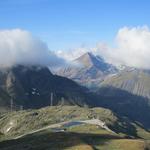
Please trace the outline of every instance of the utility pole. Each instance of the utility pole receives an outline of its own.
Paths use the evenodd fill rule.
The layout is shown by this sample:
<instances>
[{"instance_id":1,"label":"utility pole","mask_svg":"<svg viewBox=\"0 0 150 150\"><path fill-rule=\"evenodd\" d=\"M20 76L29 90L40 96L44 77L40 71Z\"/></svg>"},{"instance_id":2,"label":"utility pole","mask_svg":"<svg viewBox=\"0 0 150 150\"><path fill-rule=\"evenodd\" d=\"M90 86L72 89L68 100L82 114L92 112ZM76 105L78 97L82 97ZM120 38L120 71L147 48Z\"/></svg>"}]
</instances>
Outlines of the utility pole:
<instances>
[{"instance_id":1,"label":"utility pole","mask_svg":"<svg viewBox=\"0 0 150 150\"><path fill-rule=\"evenodd\" d=\"M11 96L10 103L10 110L12 113L13 109L13 98Z\"/></svg>"},{"instance_id":2,"label":"utility pole","mask_svg":"<svg viewBox=\"0 0 150 150\"><path fill-rule=\"evenodd\" d=\"M63 106L65 102L64 97L61 97L61 106Z\"/></svg>"},{"instance_id":3,"label":"utility pole","mask_svg":"<svg viewBox=\"0 0 150 150\"><path fill-rule=\"evenodd\" d=\"M23 106L21 104L20 106L20 110L23 110Z\"/></svg>"},{"instance_id":4,"label":"utility pole","mask_svg":"<svg viewBox=\"0 0 150 150\"><path fill-rule=\"evenodd\" d=\"M53 106L53 93L51 91L50 102L50 106Z\"/></svg>"}]
</instances>

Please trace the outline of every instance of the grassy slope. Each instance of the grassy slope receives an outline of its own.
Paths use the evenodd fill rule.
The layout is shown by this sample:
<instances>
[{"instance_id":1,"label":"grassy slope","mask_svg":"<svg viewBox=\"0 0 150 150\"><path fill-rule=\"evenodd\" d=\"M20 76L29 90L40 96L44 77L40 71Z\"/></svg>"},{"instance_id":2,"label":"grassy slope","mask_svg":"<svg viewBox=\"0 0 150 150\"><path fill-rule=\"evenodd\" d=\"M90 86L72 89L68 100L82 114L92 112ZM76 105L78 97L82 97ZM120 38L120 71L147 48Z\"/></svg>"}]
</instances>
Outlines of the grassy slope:
<instances>
[{"instance_id":1,"label":"grassy slope","mask_svg":"<svg viewBox=\"0 0 150 150\"><path fill-rule=\"evenodd\" d=\"M3 150L31 150L29 149L36 150L86 150L135 150L144 150L145 148L145 144L142 140L124 139L121 137L117 135L113 134L111 134L103 129L99 128L96 127L98 126L91 125L93 126L87 125L81 125L83 126L78 126L68 129L68 131L60 133L54 133L50 131L52 130L47 130L32 134L21 138L16 140L4 141L0 143L0 149Z\"/></svg>"},{"instance_id":2,"label":"grassy slope","mask_svg":"<svg viewBox=\"0 0 150 150\"><path fill-rule=\"evenodd\" d=\"M18 135L37 129L41 128L48 125L66 121L75 120L85 120L94 118L99 118L104 121L109 125L114 124L117 120L117 118L110 110L101 108L87 109L89 108L83 108L75 106L62 106L64 107L58 106L54 106L52 107L47 107L42 109L36 110L30 110L26 111L14 112L10 114L5 115L1 118L0 123L0 130L5 133L7 128L9 127L11 122L13 122L13 127L10 132L7 133L8 137L10 135Z\"/></svg>"},{"instance_id":3,"label":"grassy slope","mask_svg":"<svg viewBox=\"0 0 150 150\"><path fill-rule=\"evenodd\" d=\"M131 124L127 125L127 120L121 120L113 113L110 110L101 108L95 108L91 109L87 108L83 108L75 106L55 106L53 107L49 107L37 110L30 110L26 111L14 112L11 114L6 114L0 117L0 129L2 133L5 133L5 135L1 134L0 136L2 141L0 144L0 150L26 150L30 149L37 150L51 150L53 149L58 150L67 149L76 150L74 149L82 150L86 149L92 150L96 149L105 150L144 150L145 144L143 140L137 139L127 139L124 135L123 131L131 131L125 128L136 128L132 131L136 132L137 136L147 139L150 139L150 133L146 131L136 124ZM71 120L85 120L93 118L98 118L106 122L107 125L114 129L116 128L117 134L114 134L107 131L94 125L83 125L71 127L67 128L67 131L60 133L53 133L51 129L49 129L32 134L23 137L15 140L10 140L14 137L48 125L60 122ZM13 127L7 134L5 131L9 126L11 121L13 123ZM3 140L8 140L4 142Z\"/></svg>"},{"instance_id":4,"label":"grassy slope","mask_svg":"<svg viewBox=\"0 0 150 150\"><path fill-rule=\"evenodd\" d=\"M68 130L77 133L84 133L93 134L95 135L90 137L86 139L85 139L88 145L94 146L92 147L99 150L132 150L144 150L146 146L145 147L145 142L141 140L131 139L125 139L121 137L120 136L109 132L103 129L97 127L93 125L83 125L81 126L73 127Z\"/></svg>"}]
</instances>

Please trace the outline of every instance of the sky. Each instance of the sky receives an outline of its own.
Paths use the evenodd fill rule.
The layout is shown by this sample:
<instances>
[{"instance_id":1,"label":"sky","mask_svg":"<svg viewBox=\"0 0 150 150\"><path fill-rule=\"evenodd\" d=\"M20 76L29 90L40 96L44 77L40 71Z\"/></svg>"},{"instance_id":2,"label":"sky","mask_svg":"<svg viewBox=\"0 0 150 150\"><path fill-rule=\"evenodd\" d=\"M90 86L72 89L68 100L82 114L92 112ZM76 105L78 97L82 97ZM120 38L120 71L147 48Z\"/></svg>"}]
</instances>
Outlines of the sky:
<instances>
[{"instance_id":1,"label":"sky","mask_svg":"<svg viewBox=\"0 0 150 150\"><path fill-rule=\"evenodd\" d=\"M50 66L59 66L66 65L86 52L91 52L96 55L103 57L105 61L115 65L125 65L139 68L150 69L150 25L150 0L0 0L0 67L10 66L18 64L34 64Z\"/></svg>"},{"instance_id":2,"label":"sky","mask_svg":"<svg viewBox=\"0 0 150 150\"><path fill-rule=\"evenodd\" d=\"M125 26L132 27L137 26L141 26L145 25L150 26L150 21L149 17L150 11L150 1L146 0L0 0L0 29L12 29L17 28L29 31L33 34L37 36L48 44L49 49L54 50L64 50L72 48L82 47L86 46L91 47L100 41L105 41L113 46L113 41L115 36L119 29Z\"/></svg>"}]
</instances>

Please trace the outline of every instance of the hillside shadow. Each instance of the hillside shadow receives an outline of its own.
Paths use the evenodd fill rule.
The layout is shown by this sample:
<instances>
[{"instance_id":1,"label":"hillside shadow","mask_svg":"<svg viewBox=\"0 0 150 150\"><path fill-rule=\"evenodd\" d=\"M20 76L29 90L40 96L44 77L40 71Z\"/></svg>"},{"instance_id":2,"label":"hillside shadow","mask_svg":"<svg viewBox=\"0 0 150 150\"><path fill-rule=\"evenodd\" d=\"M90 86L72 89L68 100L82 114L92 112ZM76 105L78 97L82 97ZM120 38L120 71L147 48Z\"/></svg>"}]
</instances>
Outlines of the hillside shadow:
<instances>
[{"instance_id":1,"label":"hillside shadow","mask_svg":"<svg viewBox=\"0 0 150 150\"><path fill-rule=\"evenodd\" d=\"M108 142L113 139L121 139L121 137L113 135L103 134L98 134L82 133L64 132L59 132L55 133L49 132L41 132L33 134L15 140L11 140L0 142L0 149L3 150L3 149L8 150L49 150L63 150L63 149L71 147L76 146L83 144L87 144L93 148L93 149L97 149L94 147L97 145L104 145Z\"/></svg>"},{"instance_id":2,"label":"hillside shadow","mask_svg":"<svg viewBox=\"0 0 150 150\"><path fill-rule=\"evenodd\" d=\"M148 130L150 127L150 106L150 100L147 98L140 96L132 94L128 92L127 91L112 87L102 87L104 88L100 88L97 95L95 106L98 106L108 108L112 110L117 114L120 116L125 116L127 117L134 122L142 127L146 127Z\"/></svg>"}]
</instances>

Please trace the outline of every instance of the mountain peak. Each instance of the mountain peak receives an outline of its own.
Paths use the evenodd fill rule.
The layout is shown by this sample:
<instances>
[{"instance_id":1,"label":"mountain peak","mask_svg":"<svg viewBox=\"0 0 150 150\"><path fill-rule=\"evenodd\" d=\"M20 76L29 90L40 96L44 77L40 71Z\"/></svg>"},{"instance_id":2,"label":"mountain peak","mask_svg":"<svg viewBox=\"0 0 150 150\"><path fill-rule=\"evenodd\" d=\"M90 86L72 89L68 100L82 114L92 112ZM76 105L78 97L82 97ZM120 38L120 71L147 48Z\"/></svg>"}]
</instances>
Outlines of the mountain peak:
<instances>
[{"instance_id":1,"label":"mountain peak","mask_svg":"<svg viewBox=\"0 0 150 150\"><path fill-rule=\"evenodd\" d=\"M89 52L88 52L84 54L75 60L75 61L79 63L85 67L89 68L94 67L102 71L106 71L107 70L111 67L112 67L110 64L106 63L104 59L100 56L96 56L93 54Z\"/></svg>"},{"instance_id":2,"label":"mountain peak","mask_svg":"<svg viewBox=\"0 0 150 150\"><path fill-rule=\"evenodd\" d=\"M90 67L94 66L97 60L96 55L95 57L92 53L88 52L84 54L75 60L76 62L80 63L86 67Z\"/></svg>"},{"instance_id":3,"label":"mountain peak","mask_svg":"<svg viewBox=\"0 0 150 150\"><path fill-rule=\"evenodd\" d=\"M73 61L78 64L80 64L76 66L78 67L74 67L74 66L62 69L57 72L58 75L64 76L74 80L75 81L79 82L77 83L82 83L82 85L84 84L89 86L90 85L94 82L94 85L97 81L98 83L100 82L108 75L113 74L117 72L117 69L112 65L106 62L105 61L102 57L98 56L96 56L93 54L89 52L87 52L75 60Z\"/></svg>"},{"instance_id":4,"label":"mountain peak","mask_svg":"<svg viewBox=\"0 0 150 150\"><path fill-rule=\"evenodd\" d=\"M82 55L82 56L91 58L95 56L90 52L86 52L86 53Z\"/></svg>"}]
</instances>

